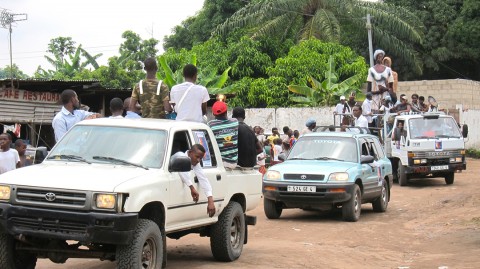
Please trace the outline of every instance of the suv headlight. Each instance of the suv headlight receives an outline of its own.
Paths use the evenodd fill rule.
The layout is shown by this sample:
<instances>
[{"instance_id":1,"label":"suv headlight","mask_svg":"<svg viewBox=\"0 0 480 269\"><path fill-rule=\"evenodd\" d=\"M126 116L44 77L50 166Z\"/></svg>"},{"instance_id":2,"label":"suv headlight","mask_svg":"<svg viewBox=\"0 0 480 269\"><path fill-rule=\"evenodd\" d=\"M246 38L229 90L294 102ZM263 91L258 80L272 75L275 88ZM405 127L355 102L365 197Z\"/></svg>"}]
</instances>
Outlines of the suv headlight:
<instances>
[{"instance_id":1,"label":"suv headlight","mask_svg":"<svg viewBox=\"0 0 480 269\"><path fill-rule=\"evenodd\" d=\"M95 199L95 204L97 208L102 209L114 209L116 205L116 201L117 195L115 194L107 194L97 193Z\"/></svg>"},{"instance_id":2,"label":"suv headlight","mask_svg":"<svg viewBox=\"0 0 480 269\"><path fill-rule=\"evenodd\" d=\"M11 190L10 186L0 185L0 200L9 200L10 198Z\"/></svg>"},{"instance_id":3,"label":"suv headlight","mask_svg":"<svg viewBox=\"0 0 480 269\"><path fill-rule=\"evenodd\" d=\"M328 181L348 181L349 177L348 173L344 172L336 172L338 173L333 173L329 175Z\"/></svg>"},{"instance_id":4,"label":"suv headlight","mask_svg":"<svg viewBox=\"0 0 480 269\"><path fill-rule=\"evenodd\" d=\"M269 171L267 171L266 175L266 179L269 180L279 180L281 177L280 172L271 170Z\"/></svg>"}]
</instances>

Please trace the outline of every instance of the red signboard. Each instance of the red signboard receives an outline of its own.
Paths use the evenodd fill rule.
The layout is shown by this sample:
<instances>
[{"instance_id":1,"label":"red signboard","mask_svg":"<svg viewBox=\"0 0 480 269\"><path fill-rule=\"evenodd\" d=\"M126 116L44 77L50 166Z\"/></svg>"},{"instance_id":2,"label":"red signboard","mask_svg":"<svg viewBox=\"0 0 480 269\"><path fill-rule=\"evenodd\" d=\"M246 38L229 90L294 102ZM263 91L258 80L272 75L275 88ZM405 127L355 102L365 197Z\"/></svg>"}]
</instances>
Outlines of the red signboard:
<instances>
[{"instance_id":1,"label":"red signboard","mask_svg":"<svg viewBox=\"0 0 480 269\"><path fill-rule=\"evenodd\" d=\"M60 99L60 94L51 92L35 92L17 89L4 88L6 89L0 89L0 100L17 101L37 102L44 103L58 103Z\"/></svg>"}]
</instances>

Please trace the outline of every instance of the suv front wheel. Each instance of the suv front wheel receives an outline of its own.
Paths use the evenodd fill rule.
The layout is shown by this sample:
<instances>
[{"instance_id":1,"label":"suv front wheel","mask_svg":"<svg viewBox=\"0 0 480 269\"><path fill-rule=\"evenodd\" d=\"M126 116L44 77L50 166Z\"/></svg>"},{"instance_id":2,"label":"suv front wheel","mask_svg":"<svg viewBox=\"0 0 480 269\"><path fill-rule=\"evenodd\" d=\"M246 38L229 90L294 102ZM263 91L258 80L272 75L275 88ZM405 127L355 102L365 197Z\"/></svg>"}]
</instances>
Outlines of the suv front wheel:
<instances>
[{"instance_id":1,"label":"suv front wheel","mask_svg":"<svg viewBox=\"0 0 480 269\"><path fill-rule=\"evenodd\" d=\"M359 220L361 212L361 206L362 196L361 191L358 185L355 184L351 199L343 204L342 207L342 216L345 221L355 222Z\"/></svg>"}]
</instances>

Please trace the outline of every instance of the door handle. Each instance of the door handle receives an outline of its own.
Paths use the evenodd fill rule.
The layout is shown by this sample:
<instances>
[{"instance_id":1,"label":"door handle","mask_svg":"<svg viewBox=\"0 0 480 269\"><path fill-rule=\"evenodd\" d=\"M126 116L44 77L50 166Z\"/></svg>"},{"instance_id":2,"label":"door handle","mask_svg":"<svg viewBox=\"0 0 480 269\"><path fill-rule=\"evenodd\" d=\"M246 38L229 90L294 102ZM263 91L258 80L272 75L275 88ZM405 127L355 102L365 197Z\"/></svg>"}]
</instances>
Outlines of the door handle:
<instances>
[{"instance_id":1,"label":"door handle","mask_svg":"<svg viewBox=\"0 0 480 269\"><path fill-rule=\"evenodd\" d=\"M222 175L218 174L216 176L217 181L220 181L221 180L221 176Z\"/></svg>"}]
</instances>

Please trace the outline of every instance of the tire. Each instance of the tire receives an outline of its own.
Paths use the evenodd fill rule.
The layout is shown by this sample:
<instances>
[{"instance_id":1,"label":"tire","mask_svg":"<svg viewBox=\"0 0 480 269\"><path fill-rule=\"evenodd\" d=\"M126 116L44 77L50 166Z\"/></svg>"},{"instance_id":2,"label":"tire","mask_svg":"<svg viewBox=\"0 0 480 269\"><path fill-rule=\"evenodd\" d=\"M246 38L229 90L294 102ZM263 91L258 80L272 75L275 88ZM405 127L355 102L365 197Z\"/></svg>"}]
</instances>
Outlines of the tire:
<instances>
[{"instance_id":1,"label":"tire","mask_svg":"<svg viewBox=\"0 0 480 269\"><path fill-rule=\"evenodd\" d=\"M274 201L266 198L264 198L264 210L265 214L268 219L277 219L281 216L282 212L282 207L278 205L279 204Z\"/></svg>"},{"instance_id":2,"label":"tire","mask_svg":"<svg viewBox=\"0 0 480 269\"><path fill-rule=\"evenodd\" d=\"M397 176L399 185L402 186L407 186L408 184L408 180L407 176L405 172L405 165L404 167L399 159L398 163Z\"/></svg>"},{"instance_id":3,"label":"tire","mask_svg":"<svg viewBox=\"0 0 480 269\"><path fill-rule=\"evenodd\" d=\"M127 245L117 246L116 257L118 269L139 268L158 269L162 268L163 256L163 243L161 231L156 223L147 219L139 219L134 233L133 240Z\"/></svg>"},{"instance_id":4,"label":"tire","mask_svg":"<svg viewBox=\"0 0 480 269\"><path fill-rule=\"evenodd\" d=\"M219 261L230 262L239 258L242 252L245 239L246 226L244 213L240 204L236 202L231 201L220 215L217 222L212 227L210 237L210 244L212 253L215 259Z\"/></svg>"},{"instance_id":5,"label":"tire","mask_svg":"<svg viewBox=\"0 0 480 269\"><path fill-rule=\"evenodd\" d=\"M375 212L384 212L387 210L389 199L389 194L388 185L385 179L382 180L382 185L381 196L376 199L372 204L373 210Z\"/></svg>"},{"instance_id":6,"label":"tire","mask_svg":"<svg viewBox=\"0 0 480 269\"><path fill-rule=\"evenodd\" d=\"M17 252L15 249L15 240L11 235L2 233L0 236L0 268L19 269L34 269L36 265L37 260L36 256L28 253L22 252Z\"/></svg>"},{"instance_id":7,"label":"tire","mask_svg":"<svg viewBox=\"0 0 480 269\"><path fill-rule=\"evenodd\" d=\"M454 172L450 172L452 173L448 173L445 177L445 181L447 185L450 185L454 183Z\"/></svg>"},{"instance_id":8,"label":"tire","mask_svg":"<svg viewBox=\"0 0 480 269\"><path fill-rule=\"evenodd\" d=\"M361 205L362 197L361 192L359 186L355 184L351 199L343 204L342 209L342 214L343 220L351 222L355 222L359 220L361 212Z\"/></svg>"}]
</instances>

